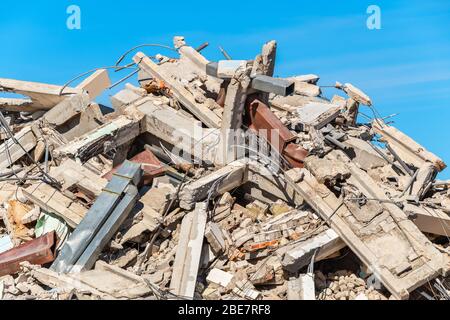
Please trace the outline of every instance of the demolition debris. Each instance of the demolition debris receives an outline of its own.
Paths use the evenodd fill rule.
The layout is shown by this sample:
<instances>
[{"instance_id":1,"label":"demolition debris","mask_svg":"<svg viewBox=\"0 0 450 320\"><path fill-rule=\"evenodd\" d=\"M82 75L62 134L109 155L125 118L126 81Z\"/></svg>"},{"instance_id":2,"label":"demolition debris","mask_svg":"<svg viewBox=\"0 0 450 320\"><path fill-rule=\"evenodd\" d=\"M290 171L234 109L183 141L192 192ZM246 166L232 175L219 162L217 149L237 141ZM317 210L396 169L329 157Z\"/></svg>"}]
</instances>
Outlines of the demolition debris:
<instances>
[{"instance_id":1,"label":"demolition debris","mask_svg":"<svg viewBox=\"0 0 450 320\"><path fill-rule=\"evenodd\" d=\"M173 51L176 57L129 52L121 57L113 71L136 69L117 83L111 84L108 68L96 70L75 87L71 82L62 86L0 78L0 91L23 96L0 98L0 299L84 300L88 299L279 300L396 300L414 299L446 300L450 298L449 283L450 181L438 181L436 175L447 167L440 158L382 119L369 96L353 84L336 82L334 97L326 98L318 76L309 74L282 78L274 77L277 46L275 41L267 42L254 60L234 60L222 49L226 60L210 62L200 53L208 44L193 49L182 37L175 37ZM106 89L124 85L111 99L111 108L94 102ZM368 117L360 111L366 107L374 117Z\"/></svg>"}]
</instances>

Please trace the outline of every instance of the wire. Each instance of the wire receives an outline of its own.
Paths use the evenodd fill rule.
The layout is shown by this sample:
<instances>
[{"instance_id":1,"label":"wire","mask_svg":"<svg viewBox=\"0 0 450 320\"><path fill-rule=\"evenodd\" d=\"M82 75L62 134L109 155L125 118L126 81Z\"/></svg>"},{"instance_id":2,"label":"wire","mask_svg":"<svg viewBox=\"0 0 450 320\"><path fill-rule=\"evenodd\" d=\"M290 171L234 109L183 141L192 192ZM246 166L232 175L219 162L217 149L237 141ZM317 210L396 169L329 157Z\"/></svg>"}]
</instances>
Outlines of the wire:
<instances>
[{"instance_id":1,"label":"wire","mask_svg":"<svg viewBox=\"0 0 450 320\"><path fill-rule=\"evenodd\" d=\"M95 68L85 72L71 79L63 85L61 89L60 88L59 96L61 96L62 95L64 90L73 82L85 76L95 72L99 70L108 69L106 70L113 69L117 71L120 71L124 69L130 69L136 63L134 63L127 64L129 65L119 67L117 66L110 66L98 68Z\"/></svg>"},{"instance_id":2,"label":"wire","mask_svg":"<svg viewBox=\"0 0 450 320\"><path fill-rule=\"evenodd\" d=\"M157 47L167 49L175 52L179 52L177 50L169 46L164 45L160 44L140 44L142 45L138 45L126 51L117 61L115 65L116 66L117 66L125 59L128 54L137 49L143 47Z\"/></svg>"}]
</instances>

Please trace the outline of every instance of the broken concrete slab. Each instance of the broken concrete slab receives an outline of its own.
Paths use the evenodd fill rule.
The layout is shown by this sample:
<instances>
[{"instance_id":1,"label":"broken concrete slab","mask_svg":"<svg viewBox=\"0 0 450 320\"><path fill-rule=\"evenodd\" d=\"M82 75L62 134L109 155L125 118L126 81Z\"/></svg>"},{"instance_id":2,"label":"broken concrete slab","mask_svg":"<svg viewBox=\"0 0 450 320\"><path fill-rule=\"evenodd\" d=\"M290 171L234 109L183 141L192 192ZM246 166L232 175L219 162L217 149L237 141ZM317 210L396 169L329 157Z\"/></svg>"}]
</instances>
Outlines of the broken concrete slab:
<instances>
[{"instance_id":1,"label":"broken concrete slab","mask_svg":"<svg viewBox=\"0 0 450 320\"><path fill-rule=\"evenodd\" d=\"M296 185L296 189L304 198L307 203L325 220L329 220L333 228L345 242L365 264L372 267L376 266L381 281L390 291L396 297L400 299L407 299L410 292L422 284L427 277L433 277L442 272L443 262L443 256L436 250L428 246L429 242L411 221L398 219L405 218L405 214L397 207L391 204L385 204L391 212L390 219L396 219L397 222L386 220L386 223L393 224L390 232L378 233L376 237L370 240L362 238L353 232L355 226L350 226L351 221L357 222L349 210L345 205L340 205L340 202L328 188L318 182L310 172L305 169L301 169L304 175L304 179ZM420 250L429 262L416 266L412 266L409 260L411 250ZM360 191L364 190L363 185L370 183L370 177L364 175L364 178L358 177ZM395 269L401 260L408 264L408 268L404 270ZM385 198L384 194L378 190L369 197ZM410 244L409 235L414 234L415 240ZM407 239L403 239L402 233L407 228ZM362 171L354 172L356 180L356 174L363 176ZM374 220L377 225L382 221ZM435 265L431 270L429 265ZM398 230L395 234L391 231ZM405 245L399 246L399 242ZM377 184L371 183L372 187ZM370 193L375 189L371 188ZM389 215L384 218L389 219ZM424 277L425 273L429 275Z\"/></svg>"},{"instance_id":2,"label":"broken concrete slab","mask_svg":"<svg viewBox=\"0 0 450 320\"><path fill-rule=\"evenodd\" d=\"M77 94L81 94L83 90L69 87L64 88L60 86L34 82L21 81L17 80L0 78L0 91L11 92L27 96L31 98L33 107L49 110L66 98L67 95Z\"/></svg>"},{"instance_id":3,"label":"broken concrete slab","mask_svg":"<svg viewBox=\"0 0 450 320\"><path fill-rule=\"evenodd\" d=\"M98 154L107 152L137 137L140 133L140 126L139 121L129 119L125 116L120 116L112 121L77 139L55 150L55 156L60 157L68 157L74 159L79 159L83 164L87 161Z\"/></svg>"},{"instance_id":4,"label":"broken concrete slab","mask_svg":"<svg viewBox=\"0 0 450 320\"><path fill-rule=\"evenodd\" d=\"M336 88L344 90L349 96L351 98L355 101L362 104L369 106L372 106L372 101L370 97L361 90L353 85L349 83L347 83L343 85L338 82L336 84Z\"/></svg>"},{"instance_id":5,"label":"broken concrete slab","mask_svg":"<svg viewBox=\"0 0 450 320\"><path fill-rule=\"evenodd\" d=\"M315 129L320 129L325 126L336 118L340 113L340 107L332 104L318 103L309 103L304 106L296 110L296 115L298 118L297 122L302 125L306 128L311 127Z\"/></svg>"},{"instance_id":6,"label":"broken concrete slab","mask_svg":"<svg viewBox=\"0 0 450 320\"><path fill-rule=\"evenodd\" d=\"M238 147L243 143L240 141L235 141L237 137L236 132L242 127L244 108L247 98L247 94L251 82L250 75L251 69L244 60L244 65L234 72L228 85L225 100L220 132L221 138L217 154L216 164L224 166L240 158L239 155L244 153L244 151Z\"/></svg>"},{"instance_id":7,"label":"broken concrete slab","mask_svg":"<svg viewBox=\"0 0 450 320\"><path fill-rule=\"evenodd\" d=\"M192 157L198 161L214 162L218 144L220 141L220 134L215 130L202 128L201 123L192 118L186 116L180 112L165 106L157 106L149 100L142 100L137 109L145 115L143 129L160 139L168 143L174 147L176 153L185 152L180 155L182 159L188 160Z\"/></svg>"},{"instance_id":8,"label":"broken concrete slab","mask_svg":"<svg viewBox=\"0 0 450 320\"><path fill-rule=\"evenodd\" d=\"M170 88L177 99L206 125L211 128L216 128L220 127L220 118L213 112L205 106L197 103L191 93L187 91L184 87L169 75L162 70L146 56L142 53L137 53L133 59L137 64L154 77L164 81L166 86Z\"/></svg>"},{"instance_id":9,"label":"broken concrete slab","mask_svg":"<svg viewBox=\"0 0 450 320\"><path fill-rule=\"evenodd\" d=\"M67 291L69 292L75 289L76 290L82 292L88 292L100 297L107 299L116 299L112 296L107 294L76 279L74 279L68 275L59 274L49 269L43 268L33 269L31 272L32 277L41 283L51 288L63 291Z\"/></svg>"},{"instance_id":10,"label":"broken concrete slab","mask_svg":"<svg viewBox=\"0 0 450 320\"><path fill-rule=\"evenodd\" d=\"M315 85L311 83L315 80L313 77L309 78L305 77L306 78L299 78L296 77L292 78L287 78L287 80L290 80L295 82L295 94L300 95L312 97L316 97L321 95L321 91L320 87ZM304 79L308 80L306 81L302 80Z\"/></svg>"},{"instance_id":11,"label":"broken concrete slab","mask_svg":"<svg viewBox=\"0 0 450 320\"><path fill-rule=\"evenodd\" d=\"M315 261L320 261L332 255L347 246L332 229L328 229L323 232L311 238L289 246L277 250L277 254L283 257L282 262L283 268L294 274L310 263L313 256L315 255Z\"/></svg>"},{"instance_id":12,"label":"broken concrete slab","mask_svg":"<svg viewBox=\"0 0 450 320\"><path fill-rule=\"evenodd\" d=\"M287 300L300 300L315 301L316 299L315 295L314 274L301 274L298 278L293 278L288 281Z\"/></svg>"},{"instance_id":13,"label":"broken concrete slab","mask_svg":"<svg viewBox=\"0 0 450 320\"><path fill-rule=\"evenodd\" d=\"M426 193L431 187L433 181L437 175L437 171L434 165L430 163L427 163L418 169L418 173L414 182L412 186L411 192L408 197L408 200L412 201L417 203L422 200Z\"/></svg>"},{"instance_id":14,"label":"broken concrete slab","mask_svg":"<svg viewBox=\"0 0 450 320\"><path fill-rule=\"evenodd\" d=\"M95 103L90 103L87 107L74 117L73 117L63 125L57 128L58 132L62 134L67 141L72 141L97 128L104 124L106 121L105 117L99 105Z\"/></svg>"},{"instance_id":15,"label":"broken concrete slab","mask_svg":"<svg viewBox=\"0 0 450 320\"><path fill-rule=\"evenodd\" d=\"M193 299L200 261L207 216L205 203L197 203L194 211L185 216L182 223L174 265L172 278L170 284L171 292L177 296L183 297L187 299Z\"/></svg>"},{"instance_id":16,"label":"broken concrete slab","mask_svg":"<svg viewBox=\"0 0 450 320\"><path fill-rule=\"evenodd\" d=\"M321 78L317 75L313 74L308 74L304 75L300 75L292 77L289 78L296 80L294 81L299 81L308 83L313 84L317 84L317 83L320 79Z\"/></svg>"},{"instance_id":17,"label":"broken concrete slab","mask_svg":"<svg viewBox=\"0 0 450 320\"><path fill-rule=\"evenodd\" d=\"M381 141L389 143L390 147L407 163L411 164L417 168L421 168L426 162L432 163L436 168L440 172L446 168L446 164L438 157L432 153L402 132L394 127L384 124L379 120L375 120L372 124L374 131L381 135L382 140Z\"/></svg>"},{"instance_id":18,"label":"broken concrete slab","mask_svg":"<svg viewBox=\"0 0 450 320\"><path fill-rule=\"evenodd\" d=\"M421 205L417 205L409 203L405 204L404 212L408 214L410 218L417 226L422 232L424 232L437 235L446 236L450 235L450 217L448 214L441 210Z\"/></svg>"},{"instance_id":19,"label":"broken concrete slab","mask_svg":"<svg viewBox=\"0 0 450 320\"><path fill-rule=\"evenodd\" d=\"M101 291L118 299L134 299L148 295L152 292L143 278L132 273L115 266L110 265L100 260L95 266L95 269L90 271L78 274L79 275L73 274L69 275L69 276Z\"/></svg>"},{"instance_id":20,"label":"broken concrete slab","mask_svg":"<svg viewBox=\"0 0 450 320\"><path fill-rule=\"evenodd\" d=\"M14 135L14 139L9 139L3 143L0 147L0 169L5 169L11 166L18 160L28 152L32 150L37 144L37 140L30 126L27 126ZM21 146L15 143L15 140L19 142Z\"/></svg>"},{"instance_id":21,"label":"broken concrete slab","mask_svg":"<svg viewBox=\"0 0 450 320\"><path fill-rule=\"evenodd\" d=\"M49 174L57 180L62 181L62 190L68 190L74 192L80 192L88 197L93 199L98 196L99 196L105 186L107 185L108 181L93 172L86 167L79 164L71 159L67 159L62 161L59 166L51 169Z\"/></svg>"},{"instance_id":22,"label":"broken concrete slab","mask_svg":"<svg viewBox=\"0 0 450 320\"><path fill-rule=\"evenodd\" d=\"M353 137L349 137L342 143L352 149L354 153L354 158L352 154L353 161L358 164L358 166L367 171L371 169L384 166L387 162L376 152L370 144L370 142L365 141Z\"/></svg>"},{"instance_id":23,"label":"broken concrete slab","mask_svg":"<svg viewBox=\"0 0 450 320\"><path fill-rule=\"evenodd\" d=\"M79 94L68 97L59 103L53 108L46 113L42 118L47 123L56 127L60 126L85 110L90 103L90 98L87 94Z\"/></svg>"},{"instance_id":24,"label":"broken concrete slab","mask_svg":"<svg viewBox=\"0 0 450 320\"><path fill-rule=\"evenodd\" d=\"M41 110L41 109L41 108L37 107L33 106L33 104L32 100L28 99L8 98L0 98L0 111L21 112L33 112ZM42 108L44 110L47 110L44 108Z\"/></svg>"},{"instance_id":25,"label":"broken concrete slab","mask_svg":"<svg viewBox=\"0 0 450 320\"><path fill-rule=\"evenodd\" d=\"M84 91L88 93L90 100L94 100L107 89L111 86L111 82L108 73L107 69L99 69L80 83L76 88Z\"/></svg>"},{"instance_id":26,"label":"broken concrete slab","mask_svg":"<svg viewBox=\"0 0 450 320\"><path fill-rule=\"evenodd\" d=\"M207 278L206 279L208 283L212 283L220 286L225 288L229 287L232 282L234 276L231 274L223 271L219 269L212 269L209 273Z\"/></svg>"},{"instance_id":27,"label":"broken concrete slab","mask_svg":"<svg viewBox=\"0 0 450 320\"><path fill-rule=\"evenodd\" d=\"M121 110L125 107L142 98L143 97L139 95L131 90L127 89L123 89L114 95L110 98L113 108L117 111Z\"/></svg>"},{"instance_id":28,"label":"broken concrete slab","mask_svg":"<svg viewBox=\"0 0 450 320\"><path fill-rule=\"evenodd\" d=\"M69 226L76 227L81 222L88 210L83 206L56 189L44 183L32 184L29 188L23 190L24 196L31 202L35 204L45 211L57 215L66 221Z\"/></svg>"},{"instance_id":29,"label":"broken concrete slab","mask_svg":"<svg viewBox=\"0 0 450 320\"><path fill-rule=\"evenodd\" d=\"M225 236L222 230L219 225L213 222L209 222L207 226L205 232L205 236L213 251L216 255L226 252L227 248L227 245Z\"/></svg>"},{"instance_id":30,"label":"broken concrete slab","mask_svg":"<svg viewBox=\"0 0 450 320\"><path fill-rule=\"evenodd\" d=\"M205 200L208 196L208 191L214 195L219 195L240 186L247 181L247 160L238 160L212 173L185 186L180 193L180 207L184 209L189 210L198 202Z\"/></svg>"}]
</instances>

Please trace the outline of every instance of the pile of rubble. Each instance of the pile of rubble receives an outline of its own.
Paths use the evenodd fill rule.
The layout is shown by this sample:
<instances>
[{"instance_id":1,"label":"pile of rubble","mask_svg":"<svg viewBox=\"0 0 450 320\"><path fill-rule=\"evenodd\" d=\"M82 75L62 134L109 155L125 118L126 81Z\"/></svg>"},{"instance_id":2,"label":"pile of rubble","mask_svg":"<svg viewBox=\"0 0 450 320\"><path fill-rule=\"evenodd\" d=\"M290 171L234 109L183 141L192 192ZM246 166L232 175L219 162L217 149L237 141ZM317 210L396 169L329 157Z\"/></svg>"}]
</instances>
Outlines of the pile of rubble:
<instances>
[{"instance_id":1,"label":"pile of rubble","mask_svg":"<svg viewBox=\"0 0 450 320\"><path fill-rule=\"evenodd\" d=\"M246 299L331 300L448 299L450 182L436 180L437 174L447 167L442 160L382 119L365 93L351 84L336 83L335 88L343 93L328 99L322 94L318 76L308 75L285 78L274 78L276 42L268 42L255 60L232 60L225 51L225 60L211 63L200 53L207 45L195 49L186 44L183 37L174 37L176 57L135 53L132 64L119 65L129 54L122 56L114 71L136 68L130 75L112 86L107 69L97 70L75 87L0 79L0 91L22 95L26 98L0 98L0 214L0 299ZM112 110L93 101L106 90L122 83L137 73L139 86L126 83L121 91L111 97ZM359 110L364 106L374 115L370 118ZM357 122L363 117L370 119L367 123Z\"/></svg>"}]
</instances>

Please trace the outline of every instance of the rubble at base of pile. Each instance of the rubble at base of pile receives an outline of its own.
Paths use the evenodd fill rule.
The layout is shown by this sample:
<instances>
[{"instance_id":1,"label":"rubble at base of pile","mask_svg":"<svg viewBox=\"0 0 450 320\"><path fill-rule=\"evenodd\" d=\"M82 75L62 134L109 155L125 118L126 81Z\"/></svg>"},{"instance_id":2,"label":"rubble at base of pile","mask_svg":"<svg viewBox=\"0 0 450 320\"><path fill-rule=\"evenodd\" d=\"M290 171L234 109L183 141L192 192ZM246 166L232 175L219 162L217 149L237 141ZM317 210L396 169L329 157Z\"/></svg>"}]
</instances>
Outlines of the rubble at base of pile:
<instances>
[{"instance_id":1,"label":"rubble at base of pile","mask_svg":"<svg viewBox=\"0 0 450 320\"><path fill-rule=\"evenodd\" d=\"M319 84L319 77L311 74L284 78L274 77L277 43L267 42L254 60L225 60L211 63L197 50L187 44L183 37L174 37L174 48L180 57L148 56L139 51L133 58L138 78L137 84L126 83L111 99L112 109L95 103L95 99L112 85L107 70L97 70L74 88L0 78L0 91L24 95L26 99L0 98L0 299L47 300L179 299L230 300L352 300L449 299L450 182L436 179L446 166L442 160L397 129L378 118L360 124L360 110L365 106L373 109L372 98L350 83L335 83L339 94L327 99Z\"/></svg>"},{"instance_id":2,"label":"rubble at base of pile","mask_svg":"<svg viewBox=\"0 0 450 320\"><path fill-rule=\"evenodd\" d=\"M332 274L323 275L320 271L316 273L316 287L324 289L319 293L318 298L320 300L355 300L359 299L376 300L388 300L385 296L372 287L368 287L365 281L357 276L353 272L343 270Z\"/></svg>"}]
</instances>

